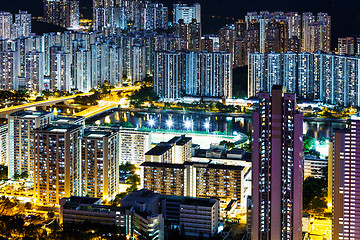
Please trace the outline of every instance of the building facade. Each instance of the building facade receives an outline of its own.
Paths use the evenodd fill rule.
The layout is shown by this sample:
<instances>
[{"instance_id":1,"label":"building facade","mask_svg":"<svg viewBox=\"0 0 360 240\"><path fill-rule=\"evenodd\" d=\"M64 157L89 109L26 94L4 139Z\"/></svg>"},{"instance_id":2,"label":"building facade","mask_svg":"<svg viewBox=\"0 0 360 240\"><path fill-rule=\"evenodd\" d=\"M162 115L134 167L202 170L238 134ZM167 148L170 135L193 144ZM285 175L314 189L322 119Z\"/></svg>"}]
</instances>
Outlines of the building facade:
<instances>
[{"instance_id":1,"label":"building facade","mask_svg":"<svg viewBox=\"0 0 360 240\"><path fill-rule=\"evenodd\" d=\"M15 174L20 174L24 172L28 173L30 181L34 181L34 175L35 149L36 144L35 139L35 129L41 127L45 126L50 123L53 118L53 113L50 113L42 111L21 111L10 114L8 117L8 129L9 133L8 138L8 153L7 157L9 162L8 169L8 174L9 178L13 178Z\"/></svg>"},{"instance_id":2,"label":"building facade","mask_svg":"<svg viewBox=\"0 0 360 240\"><path fill-rule=\"evenodd\" d=\"M36 199L36 204L48 206L58 206L60 199L74 195L81 195L80 189L81 185L81 173L80 150L80 138L82 129L81 125L63 124L65 125L48 125L44 127L37 128L35 131L35 147L34 180L34 191Z\"/></svg>"},{"instance_id":3,"label":"building facade","mask_svg":"<svg viewBox=\"0 0 360 240\"><path fill-rule=\"evenodd\" d=\"M119 144L119 137L117 131L106 131L98 129L100 130L85 130L81 140L81 196L86 196L100 198L107 200L112 199L119 191L119 158L118 154Z\"/></svg>"},{"instance_id":4,"label":"building facade","mask_svg":"<svg viewBox=\"0 0 360 240\"><path fill-rule=\"evenodd\" d=\"M357 220L360 217L359 204L357 200L357 193L360 185L359 178L356 173L359 168L358 159L358 155L360 143L357 137L360 130L360 120L358 116L352 116L350 125L347 129L334 131L329 157L329 167L330 193L333 214L332 229L332 235L333 239L358 239L360 235Z\"/></svg>"},{"instance_id":5,"label":"building facade","mask_svg":"<svg viewBox=\"0 0 360 240\"><path fill-rule=\"evenodd\" d=\"M360 93L358 87L360 79L358 68L360 62L360 58L355 56L351 56L328 54L319 52L311 53L304 52L299 54L289 53L269 53L261 54L259 53L249 54L248 85L248 97L257 97L260 91L269 91L274 84L281 84L286 87L287 92L297 93L297 96L301 99L309 101L317 101L334 105L349 106L360 106Z\"/></svg>"},{"instance_id":6,"label":"building facade","mask_svg":"<svg viewBox=\"0 0 360 240\"><path fill-rule=\"evenodd\" d=\"M302 239L302 227L301 223L302 215L302 189L303 175L302 116L296 109L296 94L282 93L282 86L273 86L272 93L259 93L259 108L253 113L252 124L253 128L252 163L252 220L251 239Z\"/></svg>"}]
</instances>

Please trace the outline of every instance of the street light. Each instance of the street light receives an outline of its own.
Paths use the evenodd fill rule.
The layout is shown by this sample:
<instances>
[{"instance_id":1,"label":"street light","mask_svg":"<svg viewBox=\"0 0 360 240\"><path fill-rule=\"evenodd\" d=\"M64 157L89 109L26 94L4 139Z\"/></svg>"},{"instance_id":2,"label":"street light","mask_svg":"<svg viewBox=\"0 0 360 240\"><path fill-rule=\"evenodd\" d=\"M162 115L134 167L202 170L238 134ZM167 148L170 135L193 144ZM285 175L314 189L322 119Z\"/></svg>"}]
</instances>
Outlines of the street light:
<instances>
[{"instance_id":1,"label":"street light","mask_svg":"<svg viewBox=\"0 0 360 240\"><path fill-rule=\"evenodd\" d=\"M169 118L166 122L166 124L169 129L173 126L173 122L171 118Z\"/></svg>"},{"instance_id":2,"label":"street light","mask_svg":"<svg viewBox=\"0 0 360 240\"><path fill-rule=\"evenodd\" d=\"M204 124L204 129L205 127L206 131L209 131L210 126L210 122L208 121L207 120Z\"/></svg>"},{"instance_id":3,"label":"street light","mask_svg":"<svg viewBox=\"0 0 360 240\"><path fill-rule=\"evenodd\" d=\"M148 120L148 124L151 128L155 126L155 120L151 118Z\"/></svg>"},{"instance_id":4,"label":"street light","mask_svg":"<svg viewBox=\"0 0 360 240\"><path fill-rule=\"evenodd\" d=\"M192 121L187 119L186 121L185 119L184 125L187 130L190 130L188 129L192 128Z\"/></svg>"}]
</instances>

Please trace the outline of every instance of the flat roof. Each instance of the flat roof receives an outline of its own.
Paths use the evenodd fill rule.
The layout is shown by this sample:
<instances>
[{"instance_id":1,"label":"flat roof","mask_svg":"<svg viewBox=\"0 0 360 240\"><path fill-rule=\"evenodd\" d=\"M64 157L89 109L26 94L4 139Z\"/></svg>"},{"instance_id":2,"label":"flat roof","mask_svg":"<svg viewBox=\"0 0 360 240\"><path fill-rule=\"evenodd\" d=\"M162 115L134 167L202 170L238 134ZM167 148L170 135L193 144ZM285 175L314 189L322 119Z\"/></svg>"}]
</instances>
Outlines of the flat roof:
<instances>
[{"instance_id":1,"label":"flat roof","mask_svg":"<svg viewBox=\"0 0 360 240\"><path fill-rule=\"evenodd\" d=\"M28 118L32 118L42 116L49 114L52 114L52 112L42 111L30 111L20 110L22 111L18 111L10 114L9 116L14 116Z\"/></svg>"},{"instance_id":2,"label":"flat roof","mask_svg":"<svg viewBox=\"0 0 360 240\"><path fill-rule=\"evenodd\" d=\"M190 137L185 137L184 135L182 136L178 136L174 137L167 142L170 143L176 143L174 144L182 146L184 145L188 142L192 140L192 138Z\"/></svg>"},{"instance_id":3,"label":"flat roof","mask_svg":"<svg viewBox=\"0 0 360 240\"><path fill-rule=\"evenodd\" d=\"M185 165L197 165L205 168L216 169L234 170L242 170L246 167L243 166L233 165L220 164L216 164L200 162L185 161L184 164Z\"/></svg>"},{"instance_id":4,"label":"flat roof","mask_svg":"<svg viewBox=\"0 0 360 240\"><path fill-rule=\"evenodd\" d=\"M211 207L217 202L213 199L199 198L185 197L185 198L181 204L182 205L193 205L198 206Z\"/></svg>"},{"instance_id":5,"label":"flat roof","mask_svg":"<svg viewBox=\"0 0 360 240\"><path fill-rule=\"evenodd\" d=\"M167 151L173 147L170 145L158 145L156 146L148 151L148 152L145 153L145 155L151 155L158 156L163 154Z\"/></svg>"},{"instance_id":6,"label":"flat roof","mask_svg":"<svg viewBox=\"0 0 360 240\"><path fill-rule=\"evenodd\" d=\"M100 200L100 198L83 197L75 196L71 196L67 202L82 204L90 205L94 204Z\"/></svg>"},{"instance_id":7,"label":"flat roof","mask_svg":"<svg viewBox=\"0 0 360 240\"><path fill-rule=\"evenodd\" d=\"M245 150L244 150L240 148L232 148L231 150L226 153L229 154L241 154L245 153Z\"/></svg>"},{"instance_id":8,"label":"flat roof","mask_svg":"<svg viewBox=\"0 0 360 240\"><path fill-rule=\"evenodd\" d=\"M143 189L139 190L135 190L129 193L119 201L120 205L125 205L125 207L129 205L134 205L135 201L137 203L149 203L154 201L160 198L161 194L159 193L157 193L147 189Z\"/></svg>"},{"instance_id":9,"label":"flat roof","mask_svg":"<svg viewBox=\"0 0 360 240\"><path fill-rule=\"evenodd\" d=\"M70 124L52 125L51 124L40 128L38 128L35 130L47 132L64 133L80 127L81 127L80 125Z\"/></svg>"},{"instance_id":10,"label":"flat roof","mask_svg":"<svg viewBox=\"0 0 360 240\"><path fill-rule=\"evenodd\" d=\"M84 136L83 134L84 139L85 137L88 138L103 138L111 135L112 133L108 131L85 131Z\"/></svg>"},{"instance_id":11,"label":"flat roof","mask_svg":"<svg viewBox=\"0 0 360 240\"><path fill-rule=\"evenodd\" d=\"M141 165L141 166L146 167L152 167L169 168L174 168L183 169L185 168L184 164L175 164L167 163L151 162L143 162Z\"/></svg>"}]
</instances>

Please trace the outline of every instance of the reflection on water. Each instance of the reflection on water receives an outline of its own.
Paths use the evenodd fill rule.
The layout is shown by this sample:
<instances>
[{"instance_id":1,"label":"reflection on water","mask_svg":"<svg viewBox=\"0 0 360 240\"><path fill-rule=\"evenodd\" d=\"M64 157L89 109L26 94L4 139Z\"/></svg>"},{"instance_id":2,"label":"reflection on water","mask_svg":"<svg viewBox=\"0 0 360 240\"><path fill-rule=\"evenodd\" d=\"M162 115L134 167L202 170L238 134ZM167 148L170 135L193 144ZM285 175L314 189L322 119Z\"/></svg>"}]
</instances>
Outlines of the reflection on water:
<instances>
[{"instance_id":1,"label":"reflection on water","mask_svg":"<svg viewBox=\"0 0 360 240\"><path fill-rule=\"evenodd\" d=\"M100 120L100 124L117 123L121 123L127 126L142 128L161 129L184 130L202 132L223 132L229 135L232 135L237 132L245 132L250 130L250 118L236 118L226 115L209 115L201 113L197 114L171 113L158 113L136 112L115 111L106 115L104 115L99 118L92 118L89 123L99 123Z\"/></svg>"},{"instance_id":2,"label":"reflection on water","mask_svg":"<svg viewBox=\"0 0 360 240\"><path fill-rule=\"evenodd\" d=\"M306 135L316 138L314 139L329 138L332 136L334 128L335 129L343 129L346 127L346 123L332 122L304 122L303 129L303 134L308 134Z\"/></svg>"},{"instance_id":3,"label":"reflection on water","mask_svg":"<svg viewBox=\"0 0 360 240\"><path fill-rule=\"evenodd\" d=\"M90 119L90 123L102 124L107 123L121 123L127 126L142 128L182 130L207 132L211 133L216 132L223 132L229 135L233 135L238 132L245 133L251 130L251 117L232 117L231 115L221 114L217 115L202 113L193 113L189 114L180 112L176 113L169 113L165 112L159 113L135 112L119 111L114 112ZM321 139L322 137L329 138L332 134L334 128L345 128L346 124L345 123L331 122L304 122L303 129L304 134L306 134L317 139Z\"/></svg>"}]
</instances>

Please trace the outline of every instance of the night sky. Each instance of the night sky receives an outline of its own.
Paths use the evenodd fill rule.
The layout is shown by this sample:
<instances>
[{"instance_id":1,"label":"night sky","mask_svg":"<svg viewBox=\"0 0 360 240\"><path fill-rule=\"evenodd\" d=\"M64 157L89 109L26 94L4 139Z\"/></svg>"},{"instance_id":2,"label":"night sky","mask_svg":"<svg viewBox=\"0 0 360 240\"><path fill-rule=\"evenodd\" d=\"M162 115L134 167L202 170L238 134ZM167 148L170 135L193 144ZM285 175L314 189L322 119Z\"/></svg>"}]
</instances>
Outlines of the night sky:
<instances>
[{"instance_id":1,"label":"night sky","mask_svg":"<svg viewBox=\"0 0 360 240\"><path fill-rule=\"evenodd\" d=\"M300 13L310 11L314 13L321 12L328 12L332 18L332 30L333 46L335 46L337 41L337 37L360 34L360 4L353 0L275 0L271 1L267 0L184 0L181 2L191 4L198 1L202 6L203 22L203 33L217 33L217 29L227 23L233 22L232 18L236 19L241 18L249 11L259 11L263 10L274 11L296 11ZM0 10L16 12L20 9L28 11L35 16L39 16L43 14L42 0L0 0ZM80 0L80 11L87 17L91 17L91 12L92 0ZM178 2L178 0L158 0L171 8L172 4ZM211 18L212 14L217 18ZM231 19L226 19L227 16Z\"/></svg>"}]
</instances>

